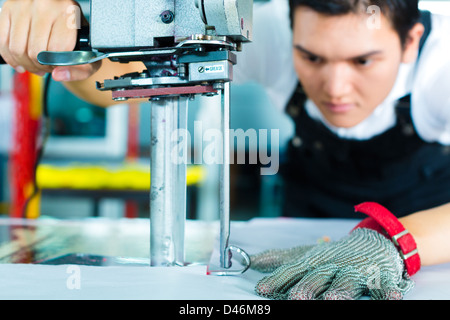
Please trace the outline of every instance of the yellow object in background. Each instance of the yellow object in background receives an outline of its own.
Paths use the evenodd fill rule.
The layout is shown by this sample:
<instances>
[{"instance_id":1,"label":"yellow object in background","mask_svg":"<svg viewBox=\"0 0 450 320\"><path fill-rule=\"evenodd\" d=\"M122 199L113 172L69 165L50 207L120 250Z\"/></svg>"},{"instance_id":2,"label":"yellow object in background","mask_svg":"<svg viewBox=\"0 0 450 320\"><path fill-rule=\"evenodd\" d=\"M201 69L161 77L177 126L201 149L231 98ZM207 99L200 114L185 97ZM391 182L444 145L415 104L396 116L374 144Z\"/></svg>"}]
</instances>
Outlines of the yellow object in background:
<instances>
[{"instance_id":1,"label":"yellow object in background","mask_svg":"<svg viewBox=\"0 0 450 320\"><path fill-rule=\"evenodd\" d=\"M121 190L150 190L150 170L148 166L133 164L129 164L116 168L108 168L105 166L101 166L74 164L62 167L45 164L40 164L37 170L37 183L40 189L71 189L94 190L106 189ZM201 166L187 166L187 186L198 184L204 179L205 171Z\"/></svg>"},{"instance_id":2,"label":"yellow object in background","mask_svg":"<svg viewBox=\"0 0 450 320\"><path fill-rule=\"evenodd\" d=\"M43 89L43 78L40 76L35 75L30 73L30 118L34 120L39 120L42 114L42 106L43 92L42 87Z\"/></svg>"},{"instance_id":3,"label":"yellow object in background","mask_svg":"<svg viewBox=\"0 0 450 320\"><path fill-rule=\"evenodd\" d=\"M40 208L41 192L37 190L35 195L33 195L35 191L34 184L32 183L28 183L25 187L24 193L26 197L29 201L26 207L25 218L31 219L35 219L39 217L40 215Z\"/></svg>"}]
</instances>

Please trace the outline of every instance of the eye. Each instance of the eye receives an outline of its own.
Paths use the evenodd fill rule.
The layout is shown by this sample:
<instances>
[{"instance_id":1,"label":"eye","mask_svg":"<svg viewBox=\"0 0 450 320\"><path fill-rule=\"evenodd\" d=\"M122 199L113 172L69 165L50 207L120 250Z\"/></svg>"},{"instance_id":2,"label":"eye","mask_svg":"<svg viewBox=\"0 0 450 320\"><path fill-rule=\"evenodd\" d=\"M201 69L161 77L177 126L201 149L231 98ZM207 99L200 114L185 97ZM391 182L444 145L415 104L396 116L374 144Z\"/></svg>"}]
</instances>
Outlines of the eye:
<instances>
[{"instance_id":1,"label":"eye","mask_svg":"<svg viewBox=\"0 0 450 320\"><path fill-rule=\"evenodd\" d=\"M359 58L361 59L357 59L354 61L356 65L364 67L370 66L372 64L373 60L369 59Z\"/></svg>"},{"instance_id":2,"label":"eye","mask_svg":"<svg viewBox=\"0 0 450 320\"><path fill-rule=\"evenodd\" d=\"M322 59L319 57L312 55L304 55L304 59L311 63L318 64L322 62Z\"/></svg>"}]
</instances>

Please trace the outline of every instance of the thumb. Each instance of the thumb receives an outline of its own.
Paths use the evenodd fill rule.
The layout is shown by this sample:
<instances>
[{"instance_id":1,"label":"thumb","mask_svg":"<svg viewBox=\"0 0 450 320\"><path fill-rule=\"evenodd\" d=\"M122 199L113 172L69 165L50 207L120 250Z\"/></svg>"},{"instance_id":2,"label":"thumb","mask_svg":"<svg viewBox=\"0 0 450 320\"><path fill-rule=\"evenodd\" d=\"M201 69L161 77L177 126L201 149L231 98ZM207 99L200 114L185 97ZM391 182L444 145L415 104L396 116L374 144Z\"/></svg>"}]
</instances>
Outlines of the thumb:
<instances>
[{"instance_id":1,"label":"thumb","mask_svg":"<svg viewBox=\"0 0 450 320\"><path fill-rule=\"evenodd\" d=\"M101 61L97 61L99 62L89 64L74 66L60 66L55 68L52 72L52 76L55 81L67 82L72 81L82 81L87 79L93 75L101 66Z\"/></svg>"},{"instance_id":2,"label":"thumb","mask_svg":"<svg viewBox=\"0 0 450 320\"><path fill-rule=\"evenodd\" d=\"M307 252L317 245L304 245L288 249L273 249L262 252L251 256L251 268L254 270L265 273L269 273L274 271L280 266L294 263L301 259Z\"/></svg>"}]
</instances>

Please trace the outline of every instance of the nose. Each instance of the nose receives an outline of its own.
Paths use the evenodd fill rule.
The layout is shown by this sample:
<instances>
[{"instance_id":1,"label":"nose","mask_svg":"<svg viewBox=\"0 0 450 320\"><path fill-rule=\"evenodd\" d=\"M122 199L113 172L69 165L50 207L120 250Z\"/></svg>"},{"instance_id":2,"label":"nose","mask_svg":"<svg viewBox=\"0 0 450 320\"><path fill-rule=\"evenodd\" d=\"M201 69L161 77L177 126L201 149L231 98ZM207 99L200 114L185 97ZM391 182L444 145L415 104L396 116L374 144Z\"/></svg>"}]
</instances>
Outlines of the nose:
<instances>
[{"instance_id":1,"label":"nose","mask_svg":"<svg viewBox=\"0 0 450 320\"><path fill-rule=\"evenodd\" d=\"M323 78L323 89L328 96L332 99L336 100L344 97L350 93L352 89L351 73L348 67L344 64L339 63L333 64L329 63L323 70L322 76Z\"/></svg>"}]
</instances>

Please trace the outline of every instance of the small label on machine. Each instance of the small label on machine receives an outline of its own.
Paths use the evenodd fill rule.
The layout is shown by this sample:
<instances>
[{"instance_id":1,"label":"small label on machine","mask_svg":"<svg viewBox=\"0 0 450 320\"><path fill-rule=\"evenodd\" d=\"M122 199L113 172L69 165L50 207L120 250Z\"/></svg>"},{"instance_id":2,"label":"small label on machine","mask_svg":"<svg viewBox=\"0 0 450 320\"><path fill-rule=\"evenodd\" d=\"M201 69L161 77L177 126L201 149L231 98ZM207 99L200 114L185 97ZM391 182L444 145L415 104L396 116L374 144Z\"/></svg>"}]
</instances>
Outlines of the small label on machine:
<instances>
[{"instance_id":1,"label":"small label on machine","mask_svg":"<svg viewBox=\"0 0 450 320\"><path fill-rule=\"evenodd\" d=\"M211 66L206 66L205 69L205 73L217 73L224 72L224 66L222 65L215 65Z\"/></svg>"}]
</instances>

